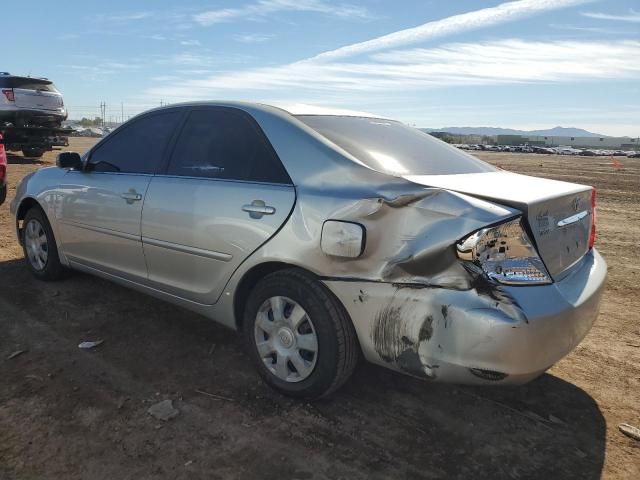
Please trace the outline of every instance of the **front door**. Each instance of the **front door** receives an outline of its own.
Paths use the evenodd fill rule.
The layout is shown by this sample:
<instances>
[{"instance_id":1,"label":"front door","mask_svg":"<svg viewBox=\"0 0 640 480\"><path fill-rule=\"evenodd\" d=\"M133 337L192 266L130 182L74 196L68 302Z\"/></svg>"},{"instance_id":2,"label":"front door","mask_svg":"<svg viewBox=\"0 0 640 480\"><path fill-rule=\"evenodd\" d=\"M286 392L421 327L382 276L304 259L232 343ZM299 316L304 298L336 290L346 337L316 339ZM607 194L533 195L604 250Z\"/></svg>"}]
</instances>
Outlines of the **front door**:
<instances>
[{"instance_id":1,"label":"front door","mask_svg":"<svg viewBox=\"0 0 640 480\"><path fill-rule=\"evenodd\" d=\"M288 217L295 202L295 189L276 154L256 122L246 113L233 108L211 107L198 107L191 111L177 141L166 172L152 179L146 196L142 218L142 240L149 273L149 281L153 286L183 298L203 304L212 304L216 302L231 275L244 259L275 234Z\"/></svg>"},{"instance_id":2,"label":"front door","mask_svg":"<svg viewBox=\"0 0 640 480\"><path fill-rule=\"evenodd\" d=\"M170 137L174 134L182 111L175 109L148 114L126 124L101 142L89 152L84 171L68 171L62 190L62 202L56 214L61 228L61 248L70 261L127 278L138 279L147 277L147 270L141 243L140 221L144 200L152 175L163 162L163 156Z\"/></svg>"}]
</instances>

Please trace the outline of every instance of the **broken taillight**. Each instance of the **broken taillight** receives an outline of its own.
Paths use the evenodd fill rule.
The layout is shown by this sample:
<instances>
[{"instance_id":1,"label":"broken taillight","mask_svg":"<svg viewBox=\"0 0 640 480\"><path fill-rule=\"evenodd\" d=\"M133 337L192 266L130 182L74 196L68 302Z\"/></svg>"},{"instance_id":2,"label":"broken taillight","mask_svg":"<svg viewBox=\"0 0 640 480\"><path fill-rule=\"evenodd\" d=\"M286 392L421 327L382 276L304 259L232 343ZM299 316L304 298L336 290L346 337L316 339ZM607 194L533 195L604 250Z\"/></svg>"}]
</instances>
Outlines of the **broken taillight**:
<instances>
[{"instance_id":1,"label":"broken taillight","mask_svg":"<svg viewBox=\"0 0 640 480\"><path fill-rule=\"evenodd\" d=\"M13 89L2 89L2 92L8 101L13 102L15 101L15 98Z\"/></svg>"},{"instance_id":2,"label":"broken taillight","mask_svg":"<svg viewBox=\"0 0 640 480\"><path fill-rule=\"evenodd\" d=\"M591 197L592 217L590 234L589 239L589 249L593 249L596 239L596 189L593 187Z\"/></svg>"},{"instance_id":3,"label":"broken taillight","mask_svg":"<svg viewBox=\"0 0 640 480\"><path fill-rule=\"evenodd\" d=\"M522 219L519 217L492 227L480 229L457 243L457 255L462 260L469 261L480 267L488 277L502 283L516 285L549 284L552 280L522 224Z\"/></svg>"}]
</instances>

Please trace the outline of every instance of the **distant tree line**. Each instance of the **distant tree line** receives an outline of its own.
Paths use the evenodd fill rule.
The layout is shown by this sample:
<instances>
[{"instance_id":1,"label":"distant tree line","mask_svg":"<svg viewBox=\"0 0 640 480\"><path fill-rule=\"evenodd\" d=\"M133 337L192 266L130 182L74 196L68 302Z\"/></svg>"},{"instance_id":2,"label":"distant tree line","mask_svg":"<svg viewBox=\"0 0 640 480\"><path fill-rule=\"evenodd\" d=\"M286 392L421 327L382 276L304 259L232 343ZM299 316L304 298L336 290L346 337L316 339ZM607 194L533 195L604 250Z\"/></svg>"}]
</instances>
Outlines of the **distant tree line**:
<instances>
[{"instance_id":1,"label":"distant tree line","mask_svg":"<svg viewBox=\"0 0 640 480\"><path fill-rule=\"evenodd\" d=\"M77 123L83 127L87 127L100 126L102 125L102 118L98 116L97 116L92 120L88 118L84 117Z\"/></svg>"}]
</instances>

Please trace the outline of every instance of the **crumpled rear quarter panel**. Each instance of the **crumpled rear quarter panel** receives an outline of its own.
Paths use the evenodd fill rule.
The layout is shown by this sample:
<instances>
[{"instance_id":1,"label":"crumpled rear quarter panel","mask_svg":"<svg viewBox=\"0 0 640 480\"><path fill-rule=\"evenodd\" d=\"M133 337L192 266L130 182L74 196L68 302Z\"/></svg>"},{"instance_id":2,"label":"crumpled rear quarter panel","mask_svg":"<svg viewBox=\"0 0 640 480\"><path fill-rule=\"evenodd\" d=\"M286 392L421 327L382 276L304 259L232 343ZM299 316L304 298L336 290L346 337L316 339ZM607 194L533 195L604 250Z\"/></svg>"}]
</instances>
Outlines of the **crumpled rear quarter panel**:
<instances>
[{"instance_id":1,"label":"crumpled rear quarter panel","mask_svg":"<svg viewBox=\"0 0 640 480\"><path fill-rule=\"evenodd\" d=\"M511 287L474 282L467 288L422 286L371 282L326 281L327 285L345 305L354 323L365 357L370 361L417 377L463 383L522 383L538 376L572 350L587 334L596 318L606 276L606 265L597 251L591 251L570 275L557 284L529 287Z\"/></svg>"}]
</instances>

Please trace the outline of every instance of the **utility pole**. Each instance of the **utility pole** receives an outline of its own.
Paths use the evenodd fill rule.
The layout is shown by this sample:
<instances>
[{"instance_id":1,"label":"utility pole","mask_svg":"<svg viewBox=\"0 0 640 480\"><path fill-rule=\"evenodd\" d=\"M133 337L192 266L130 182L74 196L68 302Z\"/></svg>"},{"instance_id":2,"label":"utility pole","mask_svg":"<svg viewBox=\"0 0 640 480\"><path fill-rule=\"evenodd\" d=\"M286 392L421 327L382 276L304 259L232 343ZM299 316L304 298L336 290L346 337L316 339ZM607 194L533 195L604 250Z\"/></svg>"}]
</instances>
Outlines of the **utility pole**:
<instances>
[{"instance_id":1,"label":"utility pole","mask_svg":"<svg viewBox=\"0 0 640 480\"><path fill-rule=\"evenodd\" d=\"M119 123L124 123L125 119L124 121L124 109L123 102L121 102L121 122Z\"/></svg>"},{"instance_id":2,"label":"utility pole","mask_svg":"<svg viewBox=\"0 0 640 480\"><path fill-rule=\"evenodd\" d=\"M102 124L102 128L106 127L105 126L106 107L106 103L104 101L100 103L101 114Z\"/></svg>"}]
</instances>

